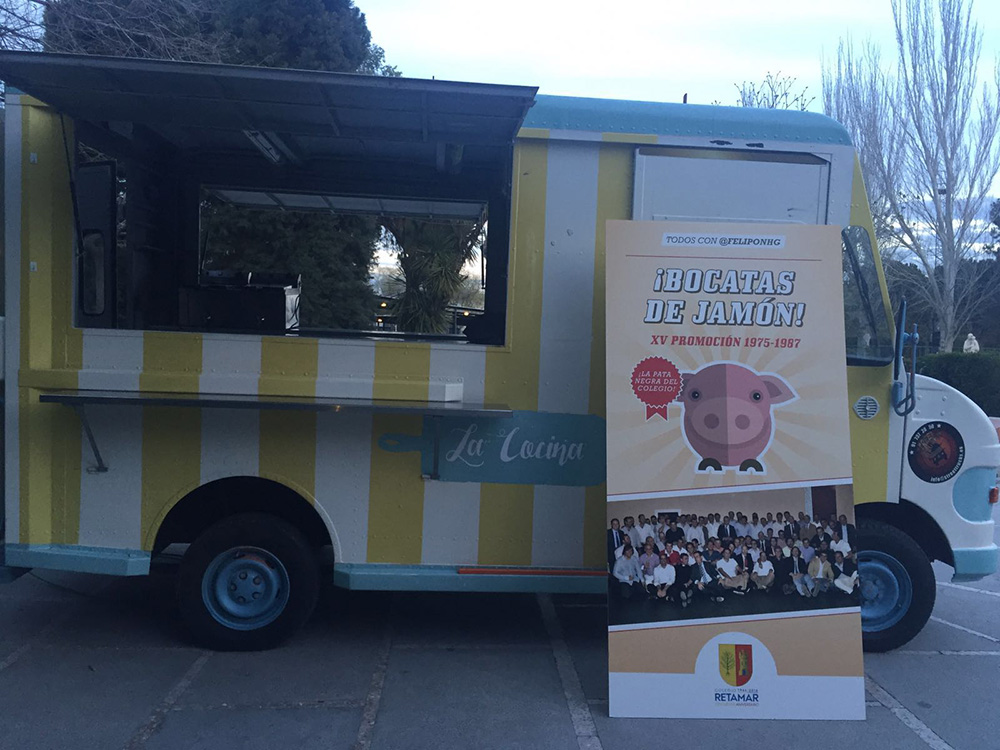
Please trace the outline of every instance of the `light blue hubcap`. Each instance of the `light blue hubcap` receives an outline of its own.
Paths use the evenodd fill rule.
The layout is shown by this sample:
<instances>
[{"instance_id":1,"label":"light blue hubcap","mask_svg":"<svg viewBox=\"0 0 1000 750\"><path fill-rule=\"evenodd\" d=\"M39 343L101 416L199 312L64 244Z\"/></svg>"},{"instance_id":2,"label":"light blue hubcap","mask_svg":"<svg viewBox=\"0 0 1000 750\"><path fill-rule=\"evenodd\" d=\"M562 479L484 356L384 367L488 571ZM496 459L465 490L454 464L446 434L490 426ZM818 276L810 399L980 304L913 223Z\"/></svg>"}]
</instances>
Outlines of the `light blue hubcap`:
<instances>
[{"instance_id":1,"label":"light blue hubcap","mask_svg":"<svg viewBox=\"0 0 1000 750\"><path fill-rule=\"evenodd\" d=\"M862 627L864 632L879 632L892 627L900 622L911 605L913 590L910 576L902 564L894 557L884 552L868 550L858 553Z\"/></svg>"},{"instance_id":2,"label":"light blue hubcap","mask_svg":"<svg viewBox=\"0 0 1000 750\"><path fill-rule=\"evenodd\" d=\"M208 566L202 579L202 597L207 610L216 621L230 629L246 631L264 627L277 619L287 606L289 595L289 578L284 566L276 557L267 551L256 547L236 547L219 554Z\"/></svg>"}]
</instances>

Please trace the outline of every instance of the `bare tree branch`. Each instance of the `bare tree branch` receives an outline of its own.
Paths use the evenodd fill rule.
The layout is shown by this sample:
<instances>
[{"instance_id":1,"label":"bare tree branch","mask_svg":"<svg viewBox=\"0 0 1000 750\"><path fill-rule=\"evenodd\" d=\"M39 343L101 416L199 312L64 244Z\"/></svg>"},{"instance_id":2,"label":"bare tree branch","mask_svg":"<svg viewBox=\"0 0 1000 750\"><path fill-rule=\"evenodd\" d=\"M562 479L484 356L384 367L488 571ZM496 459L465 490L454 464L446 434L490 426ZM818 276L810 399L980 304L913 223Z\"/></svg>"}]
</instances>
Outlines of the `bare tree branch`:
<instances>
[{"instance_id":1,"label":"bare tree branch","mask_svg":"<svg viewBox=\"0 0 1000 750\"><path fill-rule=\"evenodd\" d=\"M896 63L890 74L883 65L878 50L869 43L858 52L849 40L841 42L833 69L824 66L823 95L825 111L848 127L855 141L872 204L878 242L884 254L918 264L927 282L916 294L924 298L939 322L942 351L950 351L958 334L971 318L980 295L991 292L981 284L989 251L985 249L989 189L1000 168L1000 121L1000 65L994 80L980 86L977 74L983 36L973 16L973 0L892 0L896 41Z\"/></svg>"}]
</instances>

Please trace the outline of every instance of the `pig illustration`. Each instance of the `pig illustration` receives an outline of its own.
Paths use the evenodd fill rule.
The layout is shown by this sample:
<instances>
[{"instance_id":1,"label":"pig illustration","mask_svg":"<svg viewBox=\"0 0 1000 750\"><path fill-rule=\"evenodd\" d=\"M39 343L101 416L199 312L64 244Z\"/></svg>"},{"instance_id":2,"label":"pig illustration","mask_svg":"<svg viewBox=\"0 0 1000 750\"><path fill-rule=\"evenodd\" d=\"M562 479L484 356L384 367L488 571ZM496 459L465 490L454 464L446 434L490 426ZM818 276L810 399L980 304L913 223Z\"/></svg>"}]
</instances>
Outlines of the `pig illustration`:
<instances>
[{"instance_id":1,"label":"pig illustration","mask_svg":"<svg viewBox=\"0 0 1000 750\"><path fill-rule=\"evenodd\" d=\"M773 433L772 410L774 406L795 400L798 396L784 379L774 374L760 373L743 365L732 363L716 363L704 367L693 373L682 373L683 387L678 401L683 404L683 431L689 446L701 458L697 472L723 471L724 467L736 467L739 472L766 472L759 459L769 446Z\"/></svg>"}]
</instances>

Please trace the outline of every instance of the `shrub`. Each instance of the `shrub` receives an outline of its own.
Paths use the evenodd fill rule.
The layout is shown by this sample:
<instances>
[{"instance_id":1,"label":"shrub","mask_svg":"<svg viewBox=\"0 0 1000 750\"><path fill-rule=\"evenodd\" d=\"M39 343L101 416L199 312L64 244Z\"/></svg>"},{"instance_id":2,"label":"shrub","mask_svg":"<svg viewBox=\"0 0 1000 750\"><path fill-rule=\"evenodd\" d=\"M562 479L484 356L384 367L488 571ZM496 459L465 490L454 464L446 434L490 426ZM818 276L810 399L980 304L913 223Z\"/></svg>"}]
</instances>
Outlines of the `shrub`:
<instances>
[{"instance_id":1,"label":"shrub","mask_svg":"<svg viewBox=\"0 0 1000 750\"><path fill-rule=\"evenodd\" d=\"M927 355L917 358L917 372L941 381L961 391L971 399L990 416L1000 416L1000 352L982 352L975 354L953 353L944 353Z\"/></svg>"}]
</instances>

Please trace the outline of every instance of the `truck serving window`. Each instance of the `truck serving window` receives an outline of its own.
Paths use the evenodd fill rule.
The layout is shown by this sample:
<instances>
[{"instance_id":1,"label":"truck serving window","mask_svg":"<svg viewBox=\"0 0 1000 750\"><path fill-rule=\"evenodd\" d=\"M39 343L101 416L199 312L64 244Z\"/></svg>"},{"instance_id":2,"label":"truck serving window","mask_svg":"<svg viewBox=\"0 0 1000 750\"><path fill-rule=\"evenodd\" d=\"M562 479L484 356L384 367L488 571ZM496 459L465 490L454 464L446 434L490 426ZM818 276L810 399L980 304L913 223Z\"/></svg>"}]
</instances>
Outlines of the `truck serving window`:
<instances>
[{"instance_id":1,"label":"truck serving window","mask_svg":"<svg viewBox=\"0 0 1000 750\"><path fill-rule=\"evenodd\" d=\"M502 346L506 337L507 274L514 141L537 90L533 87L418 80L363 75L38 53L20 59L21 85L65 119L68 170L77 177L76 324L82 327L294 335L436 338Z\"/></svg>"},{"instance_id":2,"label":"truck serving window","mask_svg":"<svg viewBox=\"0 0 1000 750\"><path fill-rule=\"evenodd\" d=\"M482 202L385 199L350 196L264 192L205 188L200 203L200 270L198 283L184 290L180 327L246 329L283 325L286 331L309 335L384 333L462 337L469 322L484 315L488 205Z\"/></svg>"},{"instance_id":3,"label":"truck serving window","mask_svg":"<svg viewBox=\"0 0 1000 750\"><path fill-rule=\"evenodd\" d=\"M893 349L886 310L883 301L874 254L867 230L860 226L849 226L842 231L842 245L845 328L848 365L880 366L892 362Z\"/></svg>"}]
</instances>

